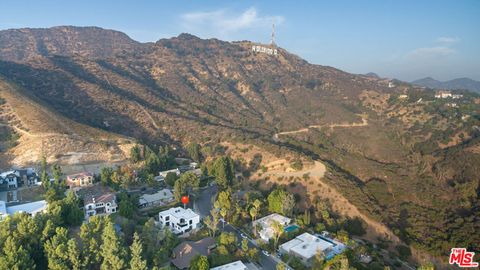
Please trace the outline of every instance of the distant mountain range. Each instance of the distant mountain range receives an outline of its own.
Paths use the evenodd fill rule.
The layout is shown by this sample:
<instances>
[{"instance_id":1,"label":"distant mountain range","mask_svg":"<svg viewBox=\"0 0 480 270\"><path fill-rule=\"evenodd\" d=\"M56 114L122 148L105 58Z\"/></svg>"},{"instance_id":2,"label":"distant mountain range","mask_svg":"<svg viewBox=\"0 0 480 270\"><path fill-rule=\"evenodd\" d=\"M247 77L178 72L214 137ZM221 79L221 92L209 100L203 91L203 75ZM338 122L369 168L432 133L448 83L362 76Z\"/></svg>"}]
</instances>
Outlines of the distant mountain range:
<instances>
[{"instance_id":1,"label":"distant mountain range","mask_svg":"<svg viewBox=\"0 0 480 270\"><path fill-rule=\"evenodd\" d=\"M448 89L452 90L457 89L463 89L472 91L480 93L480 81L476 81L469 78L459 78L447 81L442 82L434 79L430 77L425 78L416 80L411 82L414 84L431 88L438 89Z\"/></svg>"}]
</instances>

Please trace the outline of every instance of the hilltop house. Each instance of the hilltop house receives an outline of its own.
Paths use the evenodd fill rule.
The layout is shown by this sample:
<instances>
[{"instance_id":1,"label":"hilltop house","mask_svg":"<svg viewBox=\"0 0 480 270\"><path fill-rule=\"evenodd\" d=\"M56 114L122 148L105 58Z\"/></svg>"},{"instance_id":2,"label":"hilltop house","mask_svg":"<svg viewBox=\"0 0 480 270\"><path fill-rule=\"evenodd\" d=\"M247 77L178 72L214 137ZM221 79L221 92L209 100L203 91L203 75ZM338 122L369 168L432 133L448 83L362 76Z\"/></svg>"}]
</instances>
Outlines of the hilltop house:
<instances>
[{"instance_id":1,"label":"hilltop house","mask_svg":"<svg viewBox=\"0 0 480 270\"><path fill-rule=\"evenodd\" d=\"M66 183L69 188L77 187L81 187L88 186L92 184L94 179L92 174L88 172L84 172L76 174L70 175L67 176Z\"/></svg>"},{"instance_id":2,"label":"hilltop house","mask_svg":"<svg viewBox=\"0 0 480 270\"><path fill-rule=\"evenodd\" d=\"M279 249L281 254L289 254L290 256L294 256L300 259L306 266L311 266L312 260L318 252L321 252L322 254L327 260L342 252L346 247L345 245L337 241L324 237L314 235L307 233L303 233L292 240L280 245Z\"/></svg>"},{"instance_id":3,"label":"hilltop house","mask_svg":"<svg viewBox=\"0 0 480 270\"><path fill-rule=\"evenodd\" d=\"M117 212L118 208L116 201L116 197L114 193L109 192L99 196L91 195L84 196L84 200L85 218L87 219L92 216L99 215L108 215Z\"/></svg>"},{"instance_id":4,"label":"hilltop house","mask_svg":"<svg viewBox=\"0 0 480 270\"><path fill-rule=\"evenodd\" d=\"M173 253L173 259L170 261L179 269L187 269L190 267L190 263L193 258L198 255L208 256L213 248L215 248L216 244L215 240L211 237L207 237L195 242L191 241L187 241L180 244L174 248Z\"/></svg>"},{"instance_id":5,"label":"hilltop house","mask_svg":"<svg viewBox=\"0 0 480 270\"><path fill-rule=\"evenodd\" d=\"M189 208L185 209L180 207L174 207L159 213L159 221L162 226L168 227L176 234L182 234L191 230L195 229L200 222L200 216Z\"/></svg>"},{"instance_id":6,"label":"hilltop house","mask_svg":"<svg viewBox=\"0 0 480 270\"><path fill-rule=\"evenodd\" d=\"M272 228L272 224L275 220L284 226L287 226L291 221L291 219L289 218L276 213L275 213L273 214L272 214L256 220L251 223L254 228L259 227L260 227L259 235L261 239L267 242L272 238L274 233Z\"/></svg>"}]
</instances>

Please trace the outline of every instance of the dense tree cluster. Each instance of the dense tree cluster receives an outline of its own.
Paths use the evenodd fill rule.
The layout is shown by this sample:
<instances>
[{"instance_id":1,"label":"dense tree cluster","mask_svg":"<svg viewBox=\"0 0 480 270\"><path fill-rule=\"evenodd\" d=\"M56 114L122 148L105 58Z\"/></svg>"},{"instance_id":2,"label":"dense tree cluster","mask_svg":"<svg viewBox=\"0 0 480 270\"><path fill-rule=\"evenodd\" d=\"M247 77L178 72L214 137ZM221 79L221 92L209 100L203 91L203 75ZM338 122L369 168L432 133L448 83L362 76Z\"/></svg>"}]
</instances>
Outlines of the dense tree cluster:
<instances>
[{"instance_id":1,"label":"dense tree cluster","mask_svg":"<svg viewBox=\"0 0 480 270\"><path fill-rule=\"evenodd\" d=\"M119 234L110 218L98 216L91 217L88 223L82 224L77 235L72 231L56 222L62 219L49 212L45 214L39 214L34 217L21 213L8 217L0 223L0 269L47 269L61 270L100 269L109 270L134 269L143 270L162 265L169 260L170 254L174 246L178 244L178 239L168 230L161 229L155 226L153 219L148 221L139 233L134 232L132 244L129 249L124 238Z\"/></svg>"},{"instance_id":2,"label":"dense tree cluster","mask_svg":"<svg viewBox=\"0 0 480 270\"><path fill-rule=\"evenodd\" d=\"M270 193L270 194L267 199L268 201L268 211L273 212L281 214L288 216L292 216L294 207L295 207L295 200L293 195L288 193L283 189L277 189Z\"/></svg>"}]
</instances>

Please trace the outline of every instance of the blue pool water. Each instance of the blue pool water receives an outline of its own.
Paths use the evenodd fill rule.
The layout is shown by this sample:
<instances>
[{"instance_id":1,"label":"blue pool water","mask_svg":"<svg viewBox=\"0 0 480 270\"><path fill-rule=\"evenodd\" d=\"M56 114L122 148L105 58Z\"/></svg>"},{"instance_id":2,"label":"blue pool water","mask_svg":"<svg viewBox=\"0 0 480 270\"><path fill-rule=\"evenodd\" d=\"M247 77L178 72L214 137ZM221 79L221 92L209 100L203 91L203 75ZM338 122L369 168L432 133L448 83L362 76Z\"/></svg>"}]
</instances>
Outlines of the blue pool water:
<instances>
[{"instance_id":1,"label":"blue pool water","mask_svg":"<svg viewBox=\"0 0 480 270\"><path fill-rule=\"evenodd\" d=\"M289 232L291 232L299 228L299 226L295 225L291 225L286 227L285 226L284 231L288 233Z\"/></svg>"}]
</instances>

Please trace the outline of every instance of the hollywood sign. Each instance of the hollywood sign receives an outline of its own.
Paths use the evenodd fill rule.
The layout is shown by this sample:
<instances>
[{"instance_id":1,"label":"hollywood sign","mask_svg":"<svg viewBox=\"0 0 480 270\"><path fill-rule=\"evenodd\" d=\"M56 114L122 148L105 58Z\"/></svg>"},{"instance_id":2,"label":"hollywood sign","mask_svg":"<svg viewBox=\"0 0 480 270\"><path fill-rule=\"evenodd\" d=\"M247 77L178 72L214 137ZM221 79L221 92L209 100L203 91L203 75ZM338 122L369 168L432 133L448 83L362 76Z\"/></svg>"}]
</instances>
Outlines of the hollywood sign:
<instances>
[{"instance_id":1,"label":"hollywood sign","mask_svg":"<svg viewBox=\"0 0 480 270\"><path fill-rule=\"evenodd\" d=\"M277 55L278 53L277 49L274 49L262 46L257 45L253 45L252 47L252 51L254 52L265 53L271 55Z\"/></svg>"}]
</instances>

